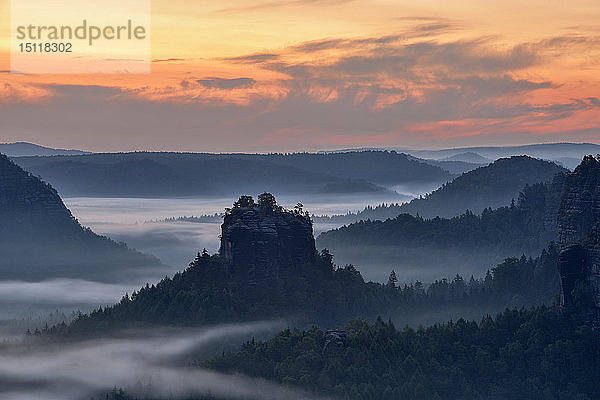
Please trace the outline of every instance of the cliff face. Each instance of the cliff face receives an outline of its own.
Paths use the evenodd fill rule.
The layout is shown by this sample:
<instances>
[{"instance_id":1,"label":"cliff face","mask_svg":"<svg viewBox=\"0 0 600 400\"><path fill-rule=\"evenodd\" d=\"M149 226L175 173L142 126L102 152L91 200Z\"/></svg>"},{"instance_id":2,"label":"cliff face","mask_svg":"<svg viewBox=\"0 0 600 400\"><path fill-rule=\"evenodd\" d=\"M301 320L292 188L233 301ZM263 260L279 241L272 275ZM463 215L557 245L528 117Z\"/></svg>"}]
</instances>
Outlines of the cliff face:
<instances>
[{"instance_id":1,"label":"cliff face","mask_svg":"<svg viewBox=\"0 0 600 400\"><path fill-rule=\"evenodd\" d=\"M230 274L240 276L251 284L262 283L283 278L289 273L307 264L315 261L316 248L313 234L312 223L309 217L301 213L284 210L280 208L271 209L254 205L235 207L227 212L222 225L220 253L222 259L225 263Z\"/></svg>"},{"instance_id":2,"label":"cliff face","mask_svg":"<svg viewBox=\"0 0 600 400\"><path fill-rule=\"evenodd\" d=\"M586 310L593 314L594 323L599 321L600 299L600 160L591 156L586 156L581 164L571 173L567 176L561 204L558 215L558 229L559 241L562 249L559 259L559 266L561 278L561 305L567 309L575 306L578 301L588 294L591 298L591 310ZM582 284L578 289L578 283Z\"/></svg>"},{"instance_id":3,"label":"cliff face","mask_svg":"<svg viewBox=\"0 0 600 400\"><path fill-rule=\"evenodd\" d=\"M33 233L42 230L50 229L54 231L61 230L69 230L78 229L78 225L56 191L50 186L14 164L5 156L0 154L0 222L0 233L15 235L21 232Z\"/></svg>"},{"instance_id":4,"label":"cliff face","mask_svg":"<svg viewBox=\"0 0 600 400\"><path fill-rule=\"evenodd\" d=\"M48 278L65 277L112 281L120 279L120 274L136 271L140 268L156 266L160 264L158 260L134 251L105 237L99 236L79 224L65 205L56 190L46 183L22 169L5 156L0 154L0 279L22 279L35 281Z\"/></svg>"}]
</instances>

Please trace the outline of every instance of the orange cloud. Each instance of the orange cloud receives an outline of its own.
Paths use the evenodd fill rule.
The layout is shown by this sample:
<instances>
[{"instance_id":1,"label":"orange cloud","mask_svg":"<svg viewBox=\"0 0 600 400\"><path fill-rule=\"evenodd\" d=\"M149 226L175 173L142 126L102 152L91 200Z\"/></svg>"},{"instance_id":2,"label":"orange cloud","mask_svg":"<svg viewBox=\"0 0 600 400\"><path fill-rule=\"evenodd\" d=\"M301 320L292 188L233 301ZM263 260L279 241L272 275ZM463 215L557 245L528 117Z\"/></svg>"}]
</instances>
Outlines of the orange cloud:
<instances>
[{"instance_id":1,"label":"orange cloud","mask_svg":"<svg viewBox=\"0 0 600 400\"><path fill-rule=\"evenodd\" d=\"M396 145L477 140L500 143L506 140L525 142L534 138L571 138L600 136L599 108L600 88L600 31L597 27L600 7L596 1L578 0L567 5L537 0L524 4L515 0L493 3L458 0L450 4L439 0L425 0L417 3L401 1L259 1L226 0L222 2L171 0L155 0L153 7L153 58L151 75L23 75L0 73L0 117L6 126L36 136L38 130L60 131L60 137L82 140L81 148L109 149L111 145L93 132L113 131L124 149L140 141L153 148L167 148L172 140L209 150L258 149L305 149L309 146ZM30 107L45 115L45 126L14 117ZM0 57L6 58L7 41L0 38ZM7 16L7 0L0 0L0 15ZM169 141L160 136L164 131L170 131ZM132 139L122 139L125 131Z\"/></svg>"}]
</instances>

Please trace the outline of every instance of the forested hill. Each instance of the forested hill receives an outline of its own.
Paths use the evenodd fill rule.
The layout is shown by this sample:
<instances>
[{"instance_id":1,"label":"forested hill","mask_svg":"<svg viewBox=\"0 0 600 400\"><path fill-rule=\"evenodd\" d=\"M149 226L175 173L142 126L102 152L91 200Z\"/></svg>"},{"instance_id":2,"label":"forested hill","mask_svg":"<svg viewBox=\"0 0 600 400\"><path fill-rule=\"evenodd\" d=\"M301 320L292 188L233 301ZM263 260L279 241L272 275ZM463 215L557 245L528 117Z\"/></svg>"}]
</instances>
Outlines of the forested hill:
<instances>
[{"instance_id":1,"label":"forested hill","mask_svg":"<svg viewBox=\"0 0 600 400\"><path fill-rule=\"evenodd\" d=\"M416 326L458 317L479 318L487 313L499 312L507 307L520 307L539 304L552 304L559 291L557 263L558 249L552 244L536 258L510 258L490 270L485 277L474 279L455 274L453 279L441 279L426 285L418 281L412 284L399 284L393 272L386 284L365 282L359 271L352 266L334 267L330 253L324 252L317 255L314 262L280 280L252 283L228 272L226 263L217 255L199 254L186 270L156 284L148 285L129 295L124 296L119 303L78 317L70 326L60 325L51 329L51 333L88 336L102 335L112 331L135 326L195 326L216 323L248 321L273 318L283 318L300 326L315 324L342 324L352 318L358 317L373 320L379 315L391 318L400 325Z\"/></svg>"},{"instance_id":2,"label":"forested hill","mask_svg":"<svg viewBox=\"0 0 600 400\"><path fill-rule=\"evenodd\" d=\"M514 205L502 207L494 210L487 208L478 216L469 211L451 219L439 218L428 219L405 214L383 221L371 220L361 221L322 233L317 239L317 248L326 248L336 255L336 262L343 264L351 262L363 269L371 271L370 276L378 276L381 280L385 271L394 268L404 277L410 271L418 276L434 276L445 272L455 272L481 274L488 266L514 254L536 254L551 240L557 240L556 220L565 178L564 174L557 174L551 183L540 183L523 188Z\"/></svg>"},{"instance_id":3,"label":"forested hill","mask_svg":"<svg viewBox=\"0 0 600 400\"><path fill-rule=\"evenodd\" d=\"M383 203L374 207L369 205L360 212L329 216L313 216L315 221L348 224L364 220L384 220L395 217L403 213L422 216L426 218L432 218L436 216L449 217L457 216L468 210L478 215L485 208L494 208L509 205L513 199L517 199L520 191L524 186L551 180L554 172L566 173L566 170L550 162L523 157L516 157L512 159L503 159L486 167L482 167L464 174L422 199L415 199L408 203ZM524 177L522 172L514 174L510 169L524 167L530 164L537 172L538 178L532 178ZM498 196L499 187L509 188L502 195ZM480 208L486 201L490 203ZM520 187L521 182L526 182Z\"/></svg>"},{"instance_id":4,"label":"forested hill","mask_svg":"<svg viewBox=\"0 0 600 400\"><path fill-rule=\"evenodd\" d=\"M216 154L194 153L149 153L143 152L44 157L20 157L13 160L22 167L39 175L56 187L63 196L165 196L238 195L243 192L302 193L329 195L346 194L391 195L383 186L418 182L430 185L440 185L454 176L440 168L408 159L406 155L392 152L377 151L373 152L353 152L334 154Z\"/></svg>"},{"instance_id":5,"label":"forested hill","mask_svg":"<svg viewBox=\"0 0 600 400\"><path fill-rule=\"evenodd\" d=\"M273 318L285 318L303 325L311 323L342 323L356 316L372 319L379 315L386 315L404 323L417 323L435 310L438 318L449 318L457 313L477 316L509 306L548 303L557 291L556 248L552 245L537 258L509 259L491 270L485 278L468 280L457 275L452 281L444 280L435 282L426 289L421 282L398 287L395 273L390 273L387 285L365 282L361 274L352 266L336 267L329 251L316 253L309 218L301 209L286 210L277 205L273 196L265 192L256 204L250 196L242 196L226 213L222 229L220 254L210 255L205 251L196 258L185 271L126 296L117 304L80 317L65 329L69 332L87 334L137 325L196 325Z\"/></svg>"},{"instance_id":6,"label":"forested hill","mask_svg":"<svg viewBox=\"0 0 600 400\"><path fill-rule=\"evenodd\" d=\"M62 201L57 192L48 184L17 166L5 156L0 154L0 278L5 279L14 279L37 280L49 278L64 277L107 280L115 279L117 275L141 267L160 266L159 261L130 249L105 237L96 235L90 230L82 227L73 217Z\"/></svg>"},{"instance_id":7,"label":"forested hill","mask_svg":"<svg viewBox=\"0 0 600 400\"><path fill-rule=\"evenodd\" d=\"M520 192L524 186L549 181L558 173L564 173L568 171L552 162L536 159L526 156L514 156L510 158L500 159L489 165L475 169L456 178L423 198L415 199L399 208L399 212L430 218L438 216L443 217L451 217L464 213L467 209L476 214L480 213L486 208L495 208L510 204L513 199L517 199Z\"/></svg>"},{"instance_id":8,"label":"forested hill","mask_svg":"<svg viewBox=\"0 0 600 400\"><path fill-rule=\"evenodd\" d=\"M368 400L375 399L386 400L407 399L416 400L513 399L592 400L600 397L600 381L596 377L600 364L600 343L597 332L574 321L565 320L554 308L541 307L529 310L508 310L494 317L487 316L477 322L461 319L416 330L408 328L398 330L393 323L379 319L373 325L360 320L352 320L340 331L326 331L314 327L308 330L288 329L268 341L248 341L236 353L228 353L199 365L222 371L264 378L341 399Z\"/></svg>"}]
</instances>

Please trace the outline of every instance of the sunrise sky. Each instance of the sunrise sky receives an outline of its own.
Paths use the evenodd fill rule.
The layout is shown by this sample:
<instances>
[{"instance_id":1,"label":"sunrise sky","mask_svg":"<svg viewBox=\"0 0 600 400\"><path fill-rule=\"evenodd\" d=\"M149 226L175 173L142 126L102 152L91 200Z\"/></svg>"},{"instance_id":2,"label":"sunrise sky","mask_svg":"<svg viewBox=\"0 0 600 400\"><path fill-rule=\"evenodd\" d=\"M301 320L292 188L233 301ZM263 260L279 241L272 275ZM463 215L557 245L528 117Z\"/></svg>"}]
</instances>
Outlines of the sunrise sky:
<instances>
[{"instance_id":1,"label":"sunrise sky","mask_svg":"<svg viewBox=\"0 0 600 400\"><path fill-rule=\"evenodd\" d=\"M152 0L152 74L36 75L10 73L10 1L0 0L0 142L28 141L44 145L100 151L151 150L224 151L289 151L360 147L393 147L436 148L460 146L518 144L561 141L600 142L600 2L596 0L534 0L524 1L438 0L309 0L273 1L227 0L214 1Z\"/></svg>"}]
</instances>

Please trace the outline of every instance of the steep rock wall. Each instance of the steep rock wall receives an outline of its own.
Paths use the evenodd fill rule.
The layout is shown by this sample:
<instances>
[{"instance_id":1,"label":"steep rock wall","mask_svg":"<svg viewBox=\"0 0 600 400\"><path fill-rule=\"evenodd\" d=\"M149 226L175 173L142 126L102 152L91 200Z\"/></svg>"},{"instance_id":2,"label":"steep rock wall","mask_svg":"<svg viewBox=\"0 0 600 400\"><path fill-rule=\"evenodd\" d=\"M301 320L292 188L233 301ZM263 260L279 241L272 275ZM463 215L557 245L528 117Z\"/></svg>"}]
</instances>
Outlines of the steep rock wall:
<instances>
[{"instance_id":1,"label":"steep rock wall","mask_svg":"<svg viewBox=\"0 0 600 400\"><path fill-rule=\"evenodd\" d=\"M220 254L228 269L231 274L244 277L250 284L254 284L279 279L298 268L315 261L316 250L311 219L303 214L280 209L272 210L257 206L233 208L226 213L221 229L221 239Z\"/></svg>"},{"instance_id":2,"label":"steep rock wall","mask_svg":"<svg viewBox=\"0 0 600 400\"><path fill-rule=\"evenodd\" d=\"M586 293L576 293L575 290L587 290L591 298L591 310L585 310L592 313L595 322L599 322L600 297L600 160L591 156L586 156L580 165L571 173L567 176L558 216L558 228L559 242L562 249L559 260L559 266L561 277L561 306L567 309L576 306L577 301ZM584 286L577 288L577 282L581 282Z\"/></svg>"}]
</instances>

